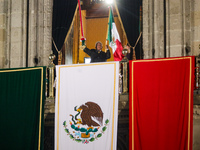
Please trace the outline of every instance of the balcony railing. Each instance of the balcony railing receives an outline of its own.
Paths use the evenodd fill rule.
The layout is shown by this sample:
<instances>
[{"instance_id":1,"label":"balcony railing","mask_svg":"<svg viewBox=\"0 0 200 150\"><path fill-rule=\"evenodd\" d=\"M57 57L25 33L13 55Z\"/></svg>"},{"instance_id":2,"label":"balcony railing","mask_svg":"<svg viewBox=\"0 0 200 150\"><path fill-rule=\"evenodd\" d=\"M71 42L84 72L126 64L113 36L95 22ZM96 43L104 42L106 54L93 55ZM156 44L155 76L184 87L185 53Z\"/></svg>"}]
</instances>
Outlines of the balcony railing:
<instances>
[{"instance_id":1,"label":"balcony railing","mask_svg":"<svg viewBox=\"0 0 200 150\"><path fill-rule=\"evenodd\" d=\"M55 64L53 62L54 58L55 60L55 56L54 54L50 54L49 57L50 62L48 66L47 67L46 85L46 97L51 98L49 99L54 99L54 92L55 94L54 89L55 91L54 84L54 80L55 68ZM120 67L119 76L119 94L129 93L128 92L128 62L129 62L127 58L125 56L122 61L119 63L121 63ZM124 52L123 54L126 56L126 55Z\"/></svg>"}]
</instances>

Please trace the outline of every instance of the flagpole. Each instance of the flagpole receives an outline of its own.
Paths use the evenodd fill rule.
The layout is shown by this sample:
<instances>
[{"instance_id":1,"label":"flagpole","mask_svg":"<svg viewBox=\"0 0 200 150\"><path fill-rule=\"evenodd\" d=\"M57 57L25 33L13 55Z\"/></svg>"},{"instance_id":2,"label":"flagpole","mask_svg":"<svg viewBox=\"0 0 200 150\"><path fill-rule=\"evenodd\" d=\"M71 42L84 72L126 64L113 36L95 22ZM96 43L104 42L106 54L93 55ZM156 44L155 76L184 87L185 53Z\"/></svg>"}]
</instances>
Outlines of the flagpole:
<instances>
[{"instance_id":1,"label":"flagpole","mask_svg":"<svg viewBox=\"0 0 200 150\"><path fill-rule=\"evenodd\" d=\"M79 10L80 20L81 32L82 38L81 36L82 46L86 45L85 44L85 40L83 30L82 17L81 13L81 9L80 0L78 0Z\"/></svg>"},{"instance_id":2,"label":"flagpole","mask_svg":"<svg viewBox=\"0 0 200 150\"><path fill-rule=\"evenodd\" d=\"M109 26L108 28L110 14L110 7L112 6L109 6L109 11L108 18L107 29L106 36L106 40L105 45L108 45L109 47L108 38L107 40L108 36L107 38L108 34L108 30ZM105 48L105 53L107 51Z\"/></svg>"}]
</instances>

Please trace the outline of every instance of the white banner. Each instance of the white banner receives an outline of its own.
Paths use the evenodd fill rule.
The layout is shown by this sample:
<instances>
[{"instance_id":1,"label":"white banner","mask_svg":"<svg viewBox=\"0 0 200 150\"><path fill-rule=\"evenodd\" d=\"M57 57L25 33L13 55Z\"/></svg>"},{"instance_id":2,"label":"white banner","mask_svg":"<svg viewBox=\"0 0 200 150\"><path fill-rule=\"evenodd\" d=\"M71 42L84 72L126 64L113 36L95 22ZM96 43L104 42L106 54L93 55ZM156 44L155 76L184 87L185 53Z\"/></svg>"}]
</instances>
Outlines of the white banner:
<instances>
[{"instance_id":1,"label":"white banner","mask_svg":"<svg viewBox=\"0 0 200 150\"><path fill-rule=\"evenodd\" d=\"M116 150L117 144L117 133L118 111L118 96L119 66L119 62L108 62L104 63L83 64L67 66L56 66L57 81L56 90L55 130L55 150Z\"/></svg>"}]
</instances>

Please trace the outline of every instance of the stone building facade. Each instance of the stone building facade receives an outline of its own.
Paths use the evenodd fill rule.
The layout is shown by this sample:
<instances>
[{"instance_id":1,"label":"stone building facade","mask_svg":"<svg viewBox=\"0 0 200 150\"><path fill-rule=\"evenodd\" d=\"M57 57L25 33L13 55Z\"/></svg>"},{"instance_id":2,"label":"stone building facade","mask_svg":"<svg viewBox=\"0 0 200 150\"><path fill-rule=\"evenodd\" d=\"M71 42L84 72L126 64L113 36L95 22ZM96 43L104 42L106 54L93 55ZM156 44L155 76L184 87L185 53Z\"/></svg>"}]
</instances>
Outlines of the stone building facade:
<instances>
[{"instance_id":1,"label":"stone building facade","mask_svg":"<svg viewBox=\"0 0 200 150\"><path fill-rule=\"evenodd\" d=\"M52 12L53 0L33 0L35 1L27 0L0 0L0 68L8 68L27 67L31 67L37 65L48 65L48 57L51 52L51 33L52 25Z\"/></svg>"},{"instance_id":2,"label":"stone building facade","mask_svg":"<svg viewBox=\"0 0 200 150\"><path fill-rule=\"evenodd\" d=\"M143 0L143 50L145 59L153 58L174 57L193 55L198 56L200 53L200 0L177 0L179 1L171 0ZM193 150L200 150L200 141L199 143L200 135L200 115L199 117L200 105L199 90L194 90L194 101L193 126Z\"/></svg>"},{"instance_id":3,"label":"stone building facade","mask_svg":"<svg viewBox=\"0 0 200 150\"><path fill-rule=\"evenodd\" d=\"M5 68L31 67L36 66L47 66L49 62L48 57L52 52L52 44L51 40L52 34L52 16L53 0L0 0L0 69ZM192 55L200 55L200 0L143 0L143 52L145 59L155 58L172 57ZM194 150L200 150L200 102L198 101L194 106L194 142L193 144ZM51 128L52 134L46 133L51 135L44 137L46 138L53 142L53 129L52 125L54 112L46 111L50 117L50 119L45 121L50 121L50 125L46 125ZM119 107L125 111L118 111L122 116L126 116L128 110L128 106L125 107ZM127 129L127 120L122 117L118 117L125 123L120 125ZM128 98L124 98L120 103L128 104ZM126 139L127 135L122 135L121 139ZM52 147L52 143L48 143ZM127 146L126 142L123 146ZM198 91L195 92L199 95ZM48 110L54 109L52 108Z\"/></svg>"},{"instance_id":4,"label":"stone building facade","mask_svg":"<svg viewBox=\"0 0 200 150\"><path fill-rule=\"evenodd\" d=\"M153 58L172 57L192 55L199 55L200 51L200 0L180 0L176 1L172 0L143 0L143 42L144 58Z\"/></svg>"},{"instance_id":5,"label":"stone building facade","mask_svg":"<svg viewBox=\"0 0 200 150\"><path fill-rule=\"evenodd\" d=\"M0 0L0 68L28 67L34 66L38 59L38 65L48 65L48 56L51 52L51 46L52 12L53 0L38 0L34 1L26 0ZM144 58L156 58L171 57L191 55L199 55L200 51L200 0L181 0L177 1L171 0L143 0L143 44Z\"/></svg>"}]
</instances>

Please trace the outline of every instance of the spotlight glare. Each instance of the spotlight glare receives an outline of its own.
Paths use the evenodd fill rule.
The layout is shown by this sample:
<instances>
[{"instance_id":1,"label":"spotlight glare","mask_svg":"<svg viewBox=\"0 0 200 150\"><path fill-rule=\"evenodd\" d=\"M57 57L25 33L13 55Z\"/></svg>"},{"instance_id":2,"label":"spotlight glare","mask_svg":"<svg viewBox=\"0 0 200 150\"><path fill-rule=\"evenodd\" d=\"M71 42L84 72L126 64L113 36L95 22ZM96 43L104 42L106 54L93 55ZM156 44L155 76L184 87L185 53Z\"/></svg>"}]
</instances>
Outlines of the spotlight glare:
<instances>
[{"instance_id":1,"label":"spotlight glare","mask_svg":"<svg viewBox=\"0 0 200 150\"><path fill-rule=\"evenodd\" d=\"M108 4L112 4L113 2L113 0L106 0L107 5Z\"/></svg>"}]
</instances>

